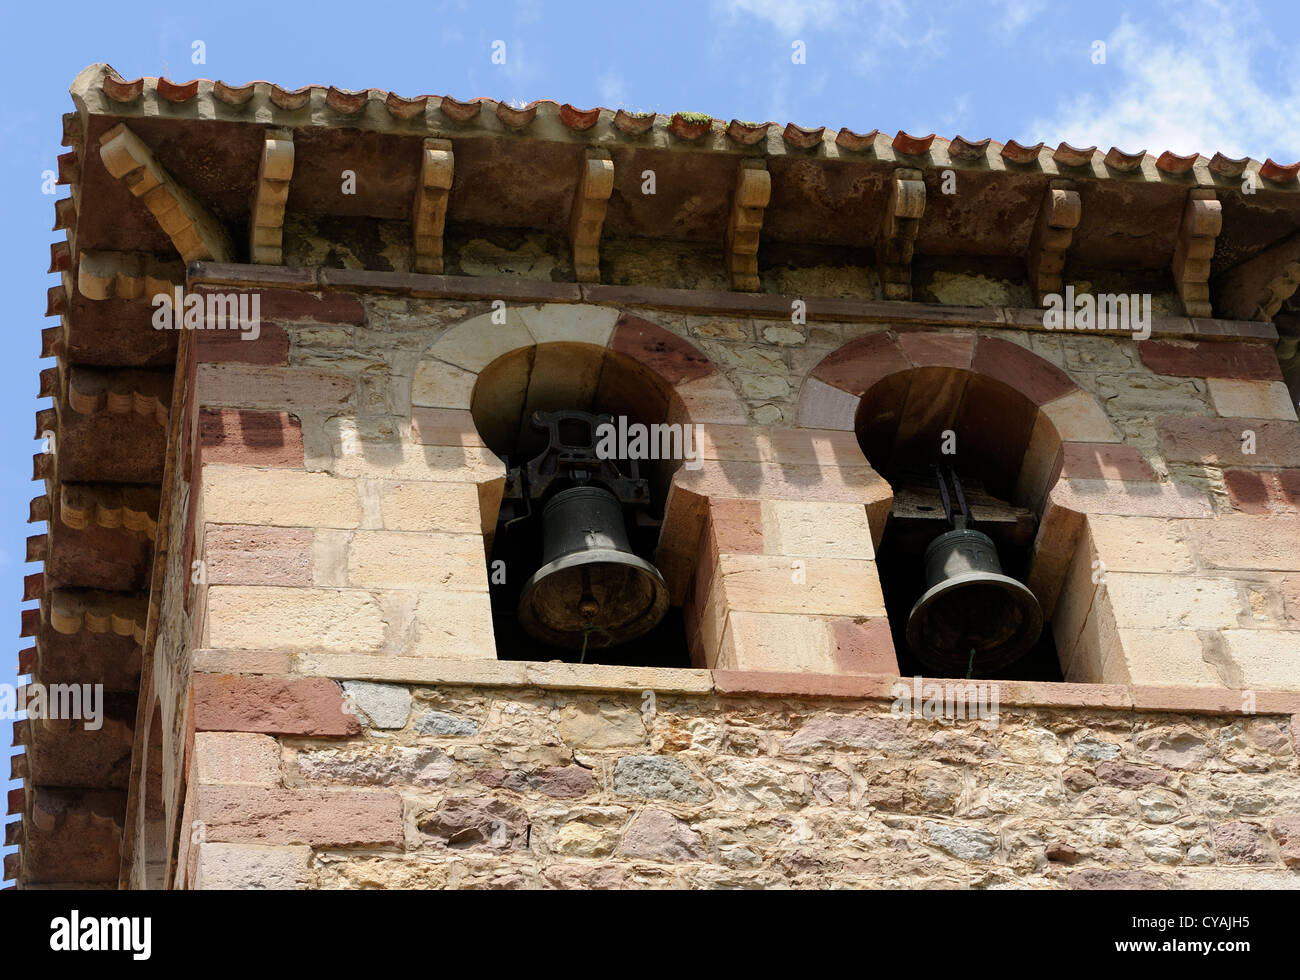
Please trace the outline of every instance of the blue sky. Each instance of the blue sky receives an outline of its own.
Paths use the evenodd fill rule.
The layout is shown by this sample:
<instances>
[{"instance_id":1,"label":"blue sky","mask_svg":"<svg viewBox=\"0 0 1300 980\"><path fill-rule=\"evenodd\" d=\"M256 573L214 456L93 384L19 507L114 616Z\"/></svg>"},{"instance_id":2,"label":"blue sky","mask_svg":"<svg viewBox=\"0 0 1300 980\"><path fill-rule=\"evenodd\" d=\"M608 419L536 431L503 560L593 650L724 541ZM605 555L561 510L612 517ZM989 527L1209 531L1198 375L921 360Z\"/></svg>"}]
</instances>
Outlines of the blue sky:
<instances>
[{"instance_id":1,"label":"blue sky","mask_svg":"<svg viewBox=\"0 0 1300 980\"><path fill-rule=\"evenodd\" d=\"M101 3L9 4L1 34L0 162L4 181L0 268L14 347L0 362L0 397L8 424L0 429L0 595L13 598L9 652L0 657L0 683L10 683L16 661L22 576L38 569L23 564L26 537L45 528L26 524L29 500L40 491L30 480L34 412L48 404L35 399L42 328L48 265L54 198L41 193L41 171L55 169L68 85L85 65L106 60L125 77L215 78L234 83L263 78L291 87L309 84L523 101L545 97L584 108L707 112L721 118L952 136L1141 150L1300 160L1300 5L1296 1L1143 3L971 0L919 3L902 0L659 0L634 3L557 0L281 5L228 1L217 4L114 8ZM491 62L493 41L505 41L505 65ZM805 42L806 63L792 64L793 42ZM206 64L192 64L193 42L204 42ZM1105 64L1092 63L1095 41L1106 43ZM9 723L0 720L0 739L9 746Z\"/></svg>"}]
</instances>

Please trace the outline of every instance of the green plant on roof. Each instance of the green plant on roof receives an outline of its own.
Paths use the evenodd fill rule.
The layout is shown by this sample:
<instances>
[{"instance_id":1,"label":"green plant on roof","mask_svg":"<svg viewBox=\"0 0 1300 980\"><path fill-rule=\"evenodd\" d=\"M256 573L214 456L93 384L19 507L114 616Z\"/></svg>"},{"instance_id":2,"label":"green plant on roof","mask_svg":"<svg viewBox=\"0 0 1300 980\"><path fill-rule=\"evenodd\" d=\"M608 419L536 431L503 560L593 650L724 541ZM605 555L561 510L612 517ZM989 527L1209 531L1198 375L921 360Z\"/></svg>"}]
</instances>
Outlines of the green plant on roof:
<instances>
[{"instance_id":1,"label":"green plant on roof","mask_svg":"<svg viewBox=\"0 0 1300 980\"><path fill-rule=\"evenodd\" d=\"M687 123L693 125L708 123L712 123L712 117L709 113L693 112L678 112L677 116Z\"/></svg>"}]
</instances>

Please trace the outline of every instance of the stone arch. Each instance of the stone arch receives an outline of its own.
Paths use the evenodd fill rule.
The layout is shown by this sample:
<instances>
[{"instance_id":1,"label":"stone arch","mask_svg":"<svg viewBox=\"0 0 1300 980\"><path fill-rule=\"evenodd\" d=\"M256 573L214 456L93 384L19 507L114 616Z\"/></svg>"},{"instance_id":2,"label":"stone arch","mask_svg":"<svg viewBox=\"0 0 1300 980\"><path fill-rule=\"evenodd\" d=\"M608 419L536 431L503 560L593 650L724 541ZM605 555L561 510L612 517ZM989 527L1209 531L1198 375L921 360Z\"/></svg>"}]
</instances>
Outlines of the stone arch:
<instances>
[{"instance_id":1,"label":"stone arch","mask_svg":"<svg viewBox=\"0 0 1300 980\"><path fill-rule=\"evenodd\" d=\"M799 426L856 432L866 458L871 439L892 438L900 419L889 415L886 404L907 405L910 385L924 378L917 399L936 398L946 379L978 379L991 405L999 396L1022 399L1026 417L1016 420L1010 431L995 433L1021 457L1009 498L1039 515L1039 527L1032 546L1027 584L1037 594L1046 616L1052 617L1083 529L1086 507L1071 490L1067 478L1089 479L1126 478L1137 470L1156 477L1138 450L1126 445L1096 399L1078 386L1064 370L1020 344L984 333L886 329L857 338L828 355L812 369L801 388L797 417Z\"/></svg>"},{"instance_id":2,"label":"stone arch","mask_svg":"<svg viewBox=\"0 0 1300 980\"><path fill-rule=\"evenodd\" d=\"M141 857L141 880L144 888L154 890L166 888L168 854L167 817L164 795L164 722L161 702L156 696L143 743L146 747L143 771L143 791L141 795L142 844Z\"/></svg>"},{"instance_id":3,"label":"stone arch","mask_svg":"<svg viewBox=\"0 0 1300 980\"><path fill-rule=\"evenodd\" d=\"M583 382L565 373L575 370L590 372L589 382L626 395L641 391L650 402L627 414L642 416L646 421L741 428L749 425L748 410L728 381L704 353L687 340L648 320L607 307L569 304L550 304L507 309L504 324L488 312L452 327L424 351L412 381L411 414L413 437L424 446L457 450L474 463L466 470L477 485L484 542L490 553L507 470L497 451L503 442L500 434L482 430L484 392L508 401L496 414L505 419L524 418L532 391L558 379L558 388L582 387ZM679 514L673 507L675 475L683 470L678 460L652 475L652 490L663 504L665 535L673 539L667 547L660 541L661 567L676 605L680 605L694 562L699 527L696 513ZM678 545L689 538L687 561L681 562Z\"/></svg>"},{"instance_id":4,"label":"stone arch","mask_svg":"<svg viewBox=\"0 0 1300 980\"><path fill-rule=\"evenodd\" d=\"M412 388L412 408L430 408L448 411L469 411L481 373L496 361L516 351L565 344L588 345L616 355L634 365L644 378L671 394L669 422L744 424L748 418L743 402L705 354L687 340L647 320L607 307L566 304L548 304L506 311L506 323L493 323L494 313L484 314L452 327L426 349L416 371Z\"/></svg>"},{"instance_id":5,"label":"stone arch","mask_svg":"<svg viewBox=\"0 0 1300 980\"><path fill-rule=\"evenodd\" d=\"M1029 506L1040 507L1060 479L1068 475L1102 478L1119 473L1125 463L1138 463L1136 451L1127 446L1094 396L1080 388L1064 370L1020 344L984 334L928 331L883 330L852 341L823 358L808 375L800 391L797 413L799 427L856 431L861 427L864 396L889 388L903 389L919 371L944 369L993 382L1019 394L1034 410L1025 441L1025 465L1017 480L1017 497Z\"/></svg>"}]
</instances>

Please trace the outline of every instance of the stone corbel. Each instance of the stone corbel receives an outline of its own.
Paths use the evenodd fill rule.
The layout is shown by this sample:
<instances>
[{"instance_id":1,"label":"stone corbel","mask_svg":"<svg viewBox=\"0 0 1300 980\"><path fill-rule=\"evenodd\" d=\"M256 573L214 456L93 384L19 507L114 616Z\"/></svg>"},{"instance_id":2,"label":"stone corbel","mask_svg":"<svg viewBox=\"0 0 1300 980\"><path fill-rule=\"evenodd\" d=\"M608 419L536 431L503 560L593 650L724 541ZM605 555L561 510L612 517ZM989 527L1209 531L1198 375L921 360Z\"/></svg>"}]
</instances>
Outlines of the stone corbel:
<instances>
[{"instance_id":1,"label":"stone corbel","mask_svg":"<svg viewBox=\"0 0 1300 980\"><path fill-rule=\"evenodd\" d=\"M599 244L609 199L613 188L614 172L612 158L606 149L588 148L571 215L570 229L576 278L580 282L599 282Z\"/></svg>"},{"instance_id":2,"label":"stone corbel","mask_svg":"<svg viewBox=\"0 0 1300 980\"><path fill-rule=\"evenodd\" d=\"M81 252L77 266L77 289L87 299L102 300L114 298L134 299L172 292L174 286L185 282L185 269L183 263L161 261L148 254L105 251Z\"/></svg>"},{"instance_id":3,"label":"stone corbel","mask_svg":"<svg viewBox=\"0 0 1300 980\"><path fill-rule=\"evenodd\" d=\"M177 183L158 163L151 149L123 123L105 132L100 141L100 157L110 175L122 181L135 197L140 198L186 262L205 260L224 262L232 261L233 253L228 239L221 225L191 193Z\"/></svg>"},{"instance_id":4,"label":"stone corbel","mask_svg":"<svg viewBox=\"0 0 1300 980\"><path fill-rule=\"evenodd\" d=\"M294 167L295 154L292 131L285 129L274 129L267 132L262 151L250 222L250 258L253 263L278 265L283 263L282 250L284 214Z\"/></svg>"},{"instance_id":5,"label":"stone corbel","mask_svg":"<svg viewBox=\"0 0 1300 980\"><path fill-rule=\"evenodd\" d=\"M1196 188L1191 190L1185 207L1172 263L1172 274L1187 317L1213 317L1208 283L1216 238L1222 228L1222 215L1221 206L1212 188Z\"/></svg>"},{"instance_id":6,"label":"stone corbel","mask_svg":"<svg viewBox=\"0 0 1300 980\"><path fill-rule=\"evenodd\" d=\"M757 263L757 254L764 213L771 197L771 179L764 160L746 159L740 162L725 240L726 259L732 290L744 292L756 292L760 289Z\"/></svg>"},{"instance_id":7,"label":"stone corbel","mask_svg":"<svg viewBox=\"0 0 1300 980\"><path fill-rule=\"evenodd\" d=\"M894 171L890 181L889 196L885 215L876 244L877 263L882 284L883 297L888 300L908 300L912 299L911 270L914 244L926 203L925 187L920 169L900 168Z\"/></svg>"},{"instance_id":8,"label":"stone corbel","mask_svg":"<svg viewBox=\"0 0 1300 980\"><path fill-rule=\"evenodd\" d=\"M1215 279L1215 299L1219 317L1226 318L1271 321L1300 284L1300 232L1273 244Z\"/></svg>"},{"instance_id":9,"label":"stone corbel","mask_svg":"<svg viewBox=\"0 0 1300 980\"><path fill-rule=\"evenodd\" d=\"M451 141L444 139L426 138L423 146L420 171L413 208L414 266L417 273L443 274L443 237L447 207L454 174L454 157Z\"/></svg>"},{"instance_id":10,"label":"stone corbel","mask_svg":"<svg viewBox=\"0 0 1300 980\"><path fill-rule=\"evenodd\" d=\"M1036 303L1041 304L1045 295L1060 292L1066 255L1072 240L1073 230L1078 226L1081 216L1081 201L1073 181L1058 179L1051 182L1045 193L1031 237L1026 257L1029 281Z\"/></svg>"}]
</instances>

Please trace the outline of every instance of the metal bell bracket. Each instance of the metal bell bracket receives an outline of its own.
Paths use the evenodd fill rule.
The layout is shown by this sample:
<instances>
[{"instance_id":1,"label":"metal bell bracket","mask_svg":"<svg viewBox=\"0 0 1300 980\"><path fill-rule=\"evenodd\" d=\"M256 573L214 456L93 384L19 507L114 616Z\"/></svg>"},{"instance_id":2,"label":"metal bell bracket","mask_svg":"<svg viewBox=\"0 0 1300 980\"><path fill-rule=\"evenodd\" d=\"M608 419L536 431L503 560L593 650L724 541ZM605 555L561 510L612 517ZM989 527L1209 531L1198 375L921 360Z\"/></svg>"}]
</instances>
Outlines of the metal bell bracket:
<instances>
[{"instance_id":1,"label":"metal bell bracket","mask_svg":"<svg viewBox=\"0 0 1300 980\"><path fill-rule=\"evenodd\" d=\"M579 485L597 483L605 487L623 504L645 506L650 502L649 480L641 478L636 460L623 461L599 458L596 453L596 430L602 424L614 424L613 415L595 414L577 410L561 410L553 412L534 412L530 421L532 429L548 434L548 446L526 463L509 471L504 496L518 500L540 500L549 496L553 484ZM579 442L565 439L576 430L585 433ZM620 466L622 461L631 474L626 476Z\"/></svg>"},{"instance_id":2,"label":"metal bell bracket","mask_svg":"<svg viewBox=\"0 0 1300 980\"><path fill-rule=\"evenodd\" d=\"M951 527L957 530L965 530L971 521L970 513L960 480L955 471L950 468L946 474L942 468L936 465L935 471L946 518ZM948 486L948 479L951 479L953 492L958 506L958 513L954 515L953 508Z\"/></svg>"}]
</instances>

